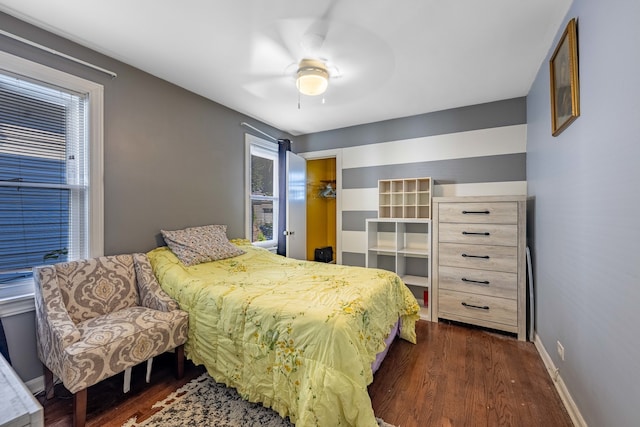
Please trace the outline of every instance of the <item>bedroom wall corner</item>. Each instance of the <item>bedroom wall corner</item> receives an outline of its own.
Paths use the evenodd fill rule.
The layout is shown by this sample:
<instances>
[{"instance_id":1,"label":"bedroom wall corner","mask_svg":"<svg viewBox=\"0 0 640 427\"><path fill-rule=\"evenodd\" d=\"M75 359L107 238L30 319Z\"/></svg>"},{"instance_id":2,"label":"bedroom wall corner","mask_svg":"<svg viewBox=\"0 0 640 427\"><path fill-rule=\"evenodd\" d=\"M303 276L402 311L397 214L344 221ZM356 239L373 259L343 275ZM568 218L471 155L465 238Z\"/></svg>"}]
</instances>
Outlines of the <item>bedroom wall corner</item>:
<instances>
[{"instance_id":1,"label":"bedroom wall corner","mask_svg":"<svg viewBox=\"0 0 640 427\"><path fill-rule=\"evenodd\" d=\"M640 70L640 55L636 45L640 35L637 19L640 14L640 3L622 0L603 2L574 0L564 19L557 29L556 37L539 69L527 98L527 176L529 195L535 197L532 253L536 291L536 332L549 355L586 424L594 426L637 426L637 403L640 399L640 344L636 339L635 325L640 324L640 311L636 308L640 295L640 265L637 261L637 242L640 237L640 224L637 218L640 202L637 184L640 180L639 157L640 111L638 74ZM555 138L551 133L548 61L569 20L576 17L578 25L580 116ZM564 347L564 361L556 352L557 341Z\"/></svg>"}]
</instances>

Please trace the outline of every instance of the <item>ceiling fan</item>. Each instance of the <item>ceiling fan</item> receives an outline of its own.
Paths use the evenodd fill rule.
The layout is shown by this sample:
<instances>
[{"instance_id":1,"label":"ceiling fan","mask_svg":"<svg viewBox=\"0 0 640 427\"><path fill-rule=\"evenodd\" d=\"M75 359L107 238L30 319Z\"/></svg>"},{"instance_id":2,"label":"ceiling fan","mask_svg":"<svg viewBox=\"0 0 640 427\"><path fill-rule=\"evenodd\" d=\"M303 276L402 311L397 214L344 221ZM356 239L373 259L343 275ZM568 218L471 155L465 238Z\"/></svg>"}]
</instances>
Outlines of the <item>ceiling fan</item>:
<instances>
[{"instance_id":1,"label":"ceiling fan","mask_svg":"<svg viewBox=\"0 0 640 427\"><path fill-rule=\"evenodd\" d=\"M301 51L294 48L289 44L289 51L292 55L302 55L297 64L297 68L295 72L296 87L299 93L308 96L317 96L323 94L328 87L330 77L336 78L340 75L335 65L331 71L328 59L324 56L329 53L325 44L332 25L337 25L334 13L339 0L331 0L320 17L311 20L307 28L301 27L305 31L299 36L299 46ZM297 39L295 35L287 35L289 41ZM285 28L280 27L281 35L285 36Z\"/></svg>"},{"instance_id":2,"label":"ceiling fan","mask_svg":"<svg viewBox=\"0 0 640 427\"><path fill-rule=\"evenodd\" d=\"M302 59L290 63L284 70L284 75L293 77L295 81L295 86L300 94L308 96L315 96L322 95L328 88L330 79L336 79L341 77L338 67L329 61L326 57L327 52L322 50L326 39L326 32L322 34L314 31L313 26L309 31L302 35L300 43L301 51L298 55Z\"/></svg>"},{"instance_id":3,"label":"ceiling fan","mask_svg":"<svg viewBox=\"0 0 640 427\"><path fill-rule=\"evenodd\" d=\"M333 0L319 17L314 18L306 17L277 19L264 27L255 35L252 49L250 82L245 85L246 89L261 98L285 97L295 93L299 104L301 95L308 97L308 105L315 105L314 97L324 103L324 93L333 102L347 102L367 90L378 81L388 77L393 67L393 56L390 50L382 40L372 32L349 21L349 10L340 10L336 6L341 2ZM376 56L372 58L369 53L372 49L376 50Z\"/></svg>"},{"instance_id":4,"label":"ceiling fan","mask_svg":"<svg viewBox=\"0 0 640 427\"><path fill-rule=\"evenodd\" d=\"M312 97L324 94L328 88L330 80L340 79L341 74L338 68L328 57L334 53L335 49L331 45L326 43L329 27L329 23L323 20L313 20L301 18L283 20L276 23L271 32L264 35L257 49L264 49L255 56L260 57L259 63L252 67L269 80L281 78L286 81L290 88L296 88L299 94Z\"/></svg>"}]
</instances>

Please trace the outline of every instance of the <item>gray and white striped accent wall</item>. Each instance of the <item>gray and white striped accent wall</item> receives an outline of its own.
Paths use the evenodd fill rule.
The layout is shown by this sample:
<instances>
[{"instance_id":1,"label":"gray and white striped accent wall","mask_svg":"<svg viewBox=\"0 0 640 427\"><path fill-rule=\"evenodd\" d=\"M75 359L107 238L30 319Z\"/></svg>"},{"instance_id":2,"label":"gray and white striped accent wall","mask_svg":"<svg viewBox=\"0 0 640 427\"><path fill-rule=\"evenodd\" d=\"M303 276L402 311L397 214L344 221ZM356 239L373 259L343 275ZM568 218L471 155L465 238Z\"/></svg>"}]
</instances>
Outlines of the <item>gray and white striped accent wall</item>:
<instances>
[{"instance_id":1,"label":"gray and white striped accent wall","mask_svg":"<svg viewBox=\"0 0 640 427\"><path fill-rule=\"evenodd\" d=\"M372 135L371 127L380 127L380 123L366 125L330 132L331 136L342 141L342 147L335 146L335 139L329 143L323 138L307 138L308 148L331 149L342 157L337 175L341 178L338 189L341 229L337 231L339 258L344 265L364 266L366 249L366 219L378 217L378 180L387 179L431 177L433 181L433 196L497 195L526 195L526 121L525 98L493 103L456 109L385 122L385 133L390 136L397 127L396 135L406 133L403 128L412 123L436 122L422 130L423 136L366 143L360 138L354 138L353 145L349 146L347 139L340 138L340 131L351 136ZM429 132L438 125L441 132ZM314 155L311 149L305 155Z\"/></svg>"}]
</instances>

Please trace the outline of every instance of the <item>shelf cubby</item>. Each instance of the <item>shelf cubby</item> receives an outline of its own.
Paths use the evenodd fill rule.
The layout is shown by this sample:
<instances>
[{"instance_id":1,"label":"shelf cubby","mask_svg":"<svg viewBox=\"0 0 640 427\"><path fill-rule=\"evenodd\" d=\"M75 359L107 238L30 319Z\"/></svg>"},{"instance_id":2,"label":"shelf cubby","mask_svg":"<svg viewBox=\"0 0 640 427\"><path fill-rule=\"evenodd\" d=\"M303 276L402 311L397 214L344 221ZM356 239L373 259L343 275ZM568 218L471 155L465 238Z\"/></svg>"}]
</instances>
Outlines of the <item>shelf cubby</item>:
<instances>
[{"instance_id":1,"label":"shelf cubby","mask_svg":"<svg viewBox=\"0 0 640 427\"><path fill-rule=\"evenodd\" d=\"M431 220L418 218L380 218L366 220L367 245L366 262L366 267L384 269L396 273L416 296L421 306L420 317L426 320L431 320L431 306L423 304L425 292L429 295L431 287Z\"/></svg>"},{"instance_id":2,"label":"shelf cubby","mask_svg":"<svg viewBox=\"0 0 640 427\"><path fill-rule=\"evenodd\" d=\"M432 180L428 177L423 178L391 179L378 181L379 199L379 207L378 214L379 218L406 218L427 219L431 219Z\"/></svg>"}]
</instances>

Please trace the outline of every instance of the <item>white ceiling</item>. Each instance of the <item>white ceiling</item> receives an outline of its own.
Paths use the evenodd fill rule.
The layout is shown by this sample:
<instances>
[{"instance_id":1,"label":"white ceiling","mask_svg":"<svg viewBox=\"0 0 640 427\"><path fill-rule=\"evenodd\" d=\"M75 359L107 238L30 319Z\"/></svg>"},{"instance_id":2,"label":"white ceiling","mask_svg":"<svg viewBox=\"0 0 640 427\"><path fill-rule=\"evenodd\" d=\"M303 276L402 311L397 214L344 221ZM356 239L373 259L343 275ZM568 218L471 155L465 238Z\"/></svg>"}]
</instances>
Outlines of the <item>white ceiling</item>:
<instances>
[{"instance_id":1,"label":"white ceiling","mask_svg":"<svg viewBox=\"0 0 640 427\"><path fill-rule=\"evenodd\" d=\"M573 0L175 0L0 0L0 10L117 59L294 135L310 133L526 95ZM301 97L299 109L294 77L295 65L301 58L310 56L328 59L333 77L324 97Z\"/></svg>"}]
</instances>

